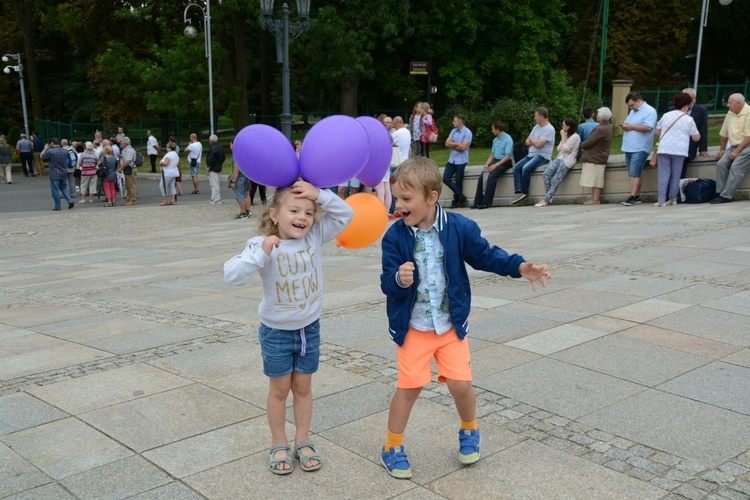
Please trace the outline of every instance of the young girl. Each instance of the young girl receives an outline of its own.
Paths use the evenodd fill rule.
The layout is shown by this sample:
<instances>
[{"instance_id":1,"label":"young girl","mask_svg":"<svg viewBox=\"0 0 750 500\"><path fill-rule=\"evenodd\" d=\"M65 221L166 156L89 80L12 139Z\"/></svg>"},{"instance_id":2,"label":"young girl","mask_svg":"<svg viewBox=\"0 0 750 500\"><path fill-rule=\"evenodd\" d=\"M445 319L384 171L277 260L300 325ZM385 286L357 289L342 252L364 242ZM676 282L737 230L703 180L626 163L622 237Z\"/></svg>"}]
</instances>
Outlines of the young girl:
<instances>
[{"instance_id":1,"label":"young girl","mask_svg":"<svg viewBox=\"0 0 750 500\"><path fill-rule=\"evenodd\" d=\"M270 380L267 402L267 415L271 433L270 468L274 474L290 474L293 469L292 452L285 433L286 401L290 388L293 395L293 407L296 430L293 454L303 471L315 471L323 465L317 448L309 441L309 430L312 414L311 376L318 370L320 341L319 320L322 309L322 245L337 236L353 218L353 212L348 205L329 190L321 190L304 181L298 181L289 187L277 189L269 207L261 216L259 236L249 239L242 253L224 264L225 281L230 285L244 285L256 271L261 276L264 294L258 312L261 322L259 333L264 373ZM316 203L328 213L316 222Z\"/></svg>"}]
</instances>

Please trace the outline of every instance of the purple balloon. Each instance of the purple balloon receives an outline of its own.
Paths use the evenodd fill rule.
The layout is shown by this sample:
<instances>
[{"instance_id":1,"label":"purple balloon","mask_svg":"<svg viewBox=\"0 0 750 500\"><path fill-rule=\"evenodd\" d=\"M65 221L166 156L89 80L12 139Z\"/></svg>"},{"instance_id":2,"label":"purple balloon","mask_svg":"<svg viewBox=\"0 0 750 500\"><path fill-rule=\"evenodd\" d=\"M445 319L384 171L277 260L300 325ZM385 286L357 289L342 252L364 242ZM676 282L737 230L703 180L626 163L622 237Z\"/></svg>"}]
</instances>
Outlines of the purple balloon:
<instances>
[{"instance_id":1,"label":"purple balloon","mask_svg":"<svg viewBox=\"0 0 750 500\"><path fill-rule=\"evenodd\" d=\"M312 127L305 137L300 156L300 174L303 179L317 187L332 187L357 177L366 164L370 150L368 134L360 123L353 118L343 115L332 115L321 120Z\"/></svg>"},{"instance_id":2,"label":"purple balloon","mask_svg":"<svg viewBox=\"0 0 750 500\"><path fill-rule=\"evenodd\" d=\"M243 128L235 137L233 152L235 162L240 170L251 180L258 184L276 187L283 187L288 186L296 182L299 176L299 165L293 146L280 131L270 126L262 124L253 124Z\"/></svg>"},{"instance_id":3,"label":"purple balloon","mask_svg":"<svg viewBox=\"0 0 750 500\"><path fill-rule=\"evenodd\" d=\"M374 187L382 182L386 172L389 170L392 156L393 140L382 122L372 117L366 116L362 116L355 119L365 128L368 135L370 143L369 157L365 166L357 177L363 184L370 187Z\"/></svg>"}]
</instances>

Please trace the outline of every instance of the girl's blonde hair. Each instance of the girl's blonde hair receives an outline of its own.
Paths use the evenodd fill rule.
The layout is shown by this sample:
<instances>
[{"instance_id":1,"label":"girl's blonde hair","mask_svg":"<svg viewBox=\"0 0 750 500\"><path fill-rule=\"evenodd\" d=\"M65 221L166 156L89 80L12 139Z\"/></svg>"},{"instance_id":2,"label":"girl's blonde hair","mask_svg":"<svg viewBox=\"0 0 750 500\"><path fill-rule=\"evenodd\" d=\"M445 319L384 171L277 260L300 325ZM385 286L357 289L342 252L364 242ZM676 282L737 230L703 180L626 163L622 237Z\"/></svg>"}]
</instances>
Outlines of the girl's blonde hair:
<instances>
[{"instance_id":1,"label":"girl's blonde hair","mask_svg":"<svg viewBox=\"0 0 750 500\"><path fill-rule=\"evenodd\" d=\"M288 196L290 195L292 186L289 186L281 188L277 188L274 193L272 200L262 214L260 218L258 231L260 235L269 236L279 236L278 227L271 218L270 211L273 208L278 212ZM315 210L317 216L317 203L314 203Z\"/></svg>"}]
</instances>

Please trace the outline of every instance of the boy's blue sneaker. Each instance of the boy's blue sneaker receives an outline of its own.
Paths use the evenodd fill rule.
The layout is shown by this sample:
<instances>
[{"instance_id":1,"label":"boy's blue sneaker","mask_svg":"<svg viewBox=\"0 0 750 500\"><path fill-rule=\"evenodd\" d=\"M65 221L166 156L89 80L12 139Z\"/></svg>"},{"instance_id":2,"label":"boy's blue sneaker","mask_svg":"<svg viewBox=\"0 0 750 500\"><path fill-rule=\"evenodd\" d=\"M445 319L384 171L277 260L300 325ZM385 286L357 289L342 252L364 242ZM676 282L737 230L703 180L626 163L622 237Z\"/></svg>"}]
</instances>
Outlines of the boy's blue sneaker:
<instances>
[{"instance_id":1,"label":"boy's blue sneaker","mask_svg":"<svg viewBox=\"0 0 750 500\"><path fill-rule=\"evenodd\" d=\"M411 468L403 446L392 447L387 451L381 451L381 462L391 476L400 479L410 479L412 476Z\"/></svg>"},{"instance_id":2,"label":"boy's blue sneaker","mask_svg":"<svg viewBox=\"0 0 750 500\"><path fill-rule=\"evenodd\" d=\"M472 464L478 461L480 457L480 434L479 429L475 430L469 430L459 429L459 459L461 463L465 465Z\"/></svg>"}]
</instances>

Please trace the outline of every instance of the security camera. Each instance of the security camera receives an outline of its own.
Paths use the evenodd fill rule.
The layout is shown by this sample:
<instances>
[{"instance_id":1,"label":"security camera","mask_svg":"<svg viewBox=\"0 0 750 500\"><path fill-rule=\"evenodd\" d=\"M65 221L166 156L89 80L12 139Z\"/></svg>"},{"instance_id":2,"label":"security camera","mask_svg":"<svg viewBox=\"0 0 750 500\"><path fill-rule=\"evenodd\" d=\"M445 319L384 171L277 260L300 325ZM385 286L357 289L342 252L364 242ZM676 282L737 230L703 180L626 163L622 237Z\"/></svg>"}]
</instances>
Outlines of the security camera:
<instances>
[{"instance_id":1,"label":"security camera","mask_svg":"<svg viewBox=\"0 0 750 500\"><path fill-rule=\"evenodd\" d=\"M189 38L195 38L197 34L197 32L196 28L191 25L189 25L185 27L184 31L184 35Z\"/></svg>"}]
</instances>

